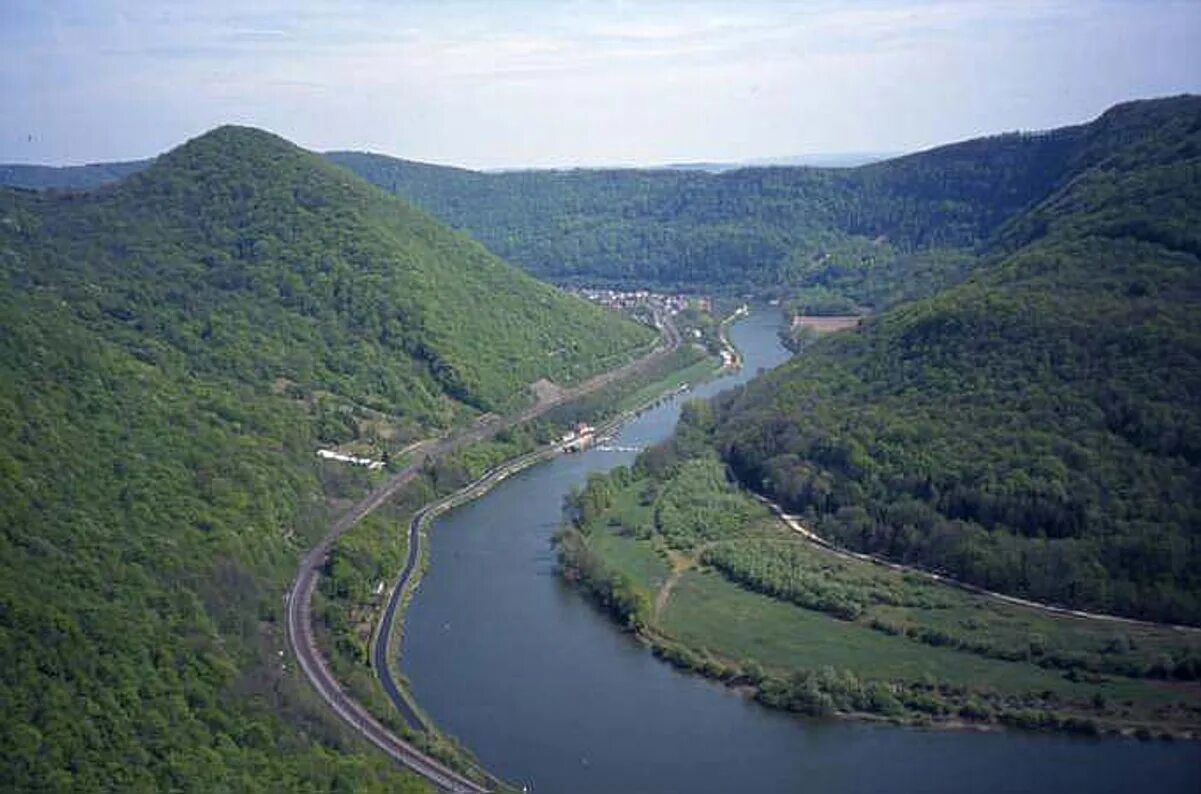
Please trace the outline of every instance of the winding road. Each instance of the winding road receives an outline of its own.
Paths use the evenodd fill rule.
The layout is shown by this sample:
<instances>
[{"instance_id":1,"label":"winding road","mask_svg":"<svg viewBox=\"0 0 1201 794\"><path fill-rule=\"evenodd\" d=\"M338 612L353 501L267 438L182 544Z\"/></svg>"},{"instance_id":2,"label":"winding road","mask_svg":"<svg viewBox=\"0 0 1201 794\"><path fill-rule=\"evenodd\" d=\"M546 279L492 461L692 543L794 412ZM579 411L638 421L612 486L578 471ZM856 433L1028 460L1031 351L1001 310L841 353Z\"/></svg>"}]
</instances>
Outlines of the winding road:
<instances>
[{"instance_id":1,"label":"winding road","mask_svg":"<svg viewBox=\"0 0 1201 794\"><path fill-rule=\"evenodd\" d=\"M769 509L787 526L811 543L845 559L869 563L900 572L919 575L938 583L959 589L998 602L1051 614L1091 620L1174 630L1183 633L1201 632L1199 627L1150 621L1122 616L1075 609L1026 599L990 590L939 573L893 561L876 555L849 550L830 541L802 524L800 516L785 512L781 505L761 495L748 490L750 495Z\"/></svg>"},{"instance_id":2,"label":"winding road","mask_svg":"<svg viewBox=\"0 0 1201 794\"><path fill-rule=\"evenodd\" d=\"M512 474L555 453L554 448L543 448L510 460L490 470L467 486L451 495L422 507L411 517L408 527L408 552L405 564L377 624L371 651L372 665L386 694L411 728L422 731L426 727L421 717L402 693L394 678L389 659L389 639L393 632L396 612L408 591L419 563L421 532L426 523L441 513L481 495Z\"/></svg>"},{"instance_id":3,"label":"winding road","mask_svg":"<svg viewBox=\"0 0 1201 794\"><path fill-rule=\"evenodd\" d=\"M535 419L554 408L629 377L661 360L680 345L680 336L669 317L655 313L661 340L643 357L539 401L512 416L479 423L429 445L422 456L349 509L337 519L323 538L303 557L296 579L286 597L286 625L289 644L302 672L333 712L353 729L396 761L446 792L485 792L489 789L461 775L402 739L382 724L342 688L325 661L315 639L312 621L312 599L321 570L338 539L417 477L428 462L463 447L485 440L504 429ZM410 725L419 726L420 720L400 694L387 665L387 645L397 605L413 577L420 555L420 530L423 519L437 509L446 509L449 498L424 507L410 520L408 554L405 566L391 593L372 659L385 690ZM498 467L457 495L489 487L492 478L504 478L527 455ZM529 455L548 454L545 449Z\"/></svg>"}]
</instances>

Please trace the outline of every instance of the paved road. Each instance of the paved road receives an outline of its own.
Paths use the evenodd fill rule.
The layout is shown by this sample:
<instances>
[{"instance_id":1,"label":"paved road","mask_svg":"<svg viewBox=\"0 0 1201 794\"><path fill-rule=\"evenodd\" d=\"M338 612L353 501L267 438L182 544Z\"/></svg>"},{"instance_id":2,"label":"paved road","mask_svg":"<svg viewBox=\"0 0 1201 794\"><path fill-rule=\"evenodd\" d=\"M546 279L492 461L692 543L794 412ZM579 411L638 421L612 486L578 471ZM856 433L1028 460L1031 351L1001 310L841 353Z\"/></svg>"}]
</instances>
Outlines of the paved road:
<instances>
[{"instance_id":1,"label":"paved road","mask_svg":"<svg viewBox=\"0 0 1201 794\"><path fill-rule=\"evenodd\" d=\"M1201 627L1162 623L1115 615L1079 610L1021 598L990 590L941 574L897 562L875 555L846 549L824 538L802 524L800 516L786 513L779 504L751 491L753 497L765 505L789 527L809 541L843 558L871 563L900 572L916 574L940 583L996 601L1052 614L1091 620L1170 629L1185 633L1201 632Z\"/></svg>"},{"instance_id":2,"label":"paved road","mask_svg":"<svg viewBox=\"0 0 1201 794\"><path fill-rule=\"evenodd\" d=\"M504 429L539 417L551 409L626 378L662 359L680 344L680 336L668 317L655 317L662 337L650 353L617 369L596 376L553 397L542 400L508 418L496 418L473 425L448 438L432 442L425 450L424 456L394 476L338 518L324 537L304 556L296 579L286 598L286 624L289 643L303 673L321 697L342 720L398 762L443 790L453 792L484 792L489 790L457 773L394 734L342 689L323 658L314 638L312 623L312 599L321 571L336 540L420 475L425 464L454 450L483 440ZM420 522L414 519L409 528L409 552L405 567L390 598L386 616L389 631L399 598L413 576L420 554ZM404 703L388 671L386 652L388 634L381 632L373 662L394 704ZM415 725L417 718L407 704L400 707L406 720Z\"/></svg>"},{"instance_id":3,"label":"paved road","mask_svg":"<svg viewBox=\"0 0 1201 794\"><path fill-rule=\"evenodd\" d=\"M479 478L453 494L424 506L413 515L408 526L408 554L402 571L390 593L388 601L378 623L372 650L372 664L383 688L408 725L417 730L425 729L423 721L403 694L393 677L389 659L389 639L393 630L396 612L413 579L419 560L422 529L432 518L470 500L478 498L506 478L538 462L559 453L562 449L557 445L550 445L509 460L487 471ZM601 424L595 431L598 436L606 435L616 430L628 417L623 415Z\"/></svg>"},{"instance_id":4,"label":"paved road","mask_svg":"<svg viewBox=\"0 0 1201 794\"><path fill-rule=\"evenodd\" d=\"M379 620L372 649L372 665L385 692L410 727L416 730L424 730L426 726L402 693L393 676L389 658L389 639L392 634L397 610L411 584L419 562L422 529L430 519L462 503L478 497L508 476L555 453L553 449L545 448L518 457L492 469L465 488L445 498L425 505L412 516L408 526L408 554L402 571L390 593L389 599Z\"/></svg>"}]
</instances>

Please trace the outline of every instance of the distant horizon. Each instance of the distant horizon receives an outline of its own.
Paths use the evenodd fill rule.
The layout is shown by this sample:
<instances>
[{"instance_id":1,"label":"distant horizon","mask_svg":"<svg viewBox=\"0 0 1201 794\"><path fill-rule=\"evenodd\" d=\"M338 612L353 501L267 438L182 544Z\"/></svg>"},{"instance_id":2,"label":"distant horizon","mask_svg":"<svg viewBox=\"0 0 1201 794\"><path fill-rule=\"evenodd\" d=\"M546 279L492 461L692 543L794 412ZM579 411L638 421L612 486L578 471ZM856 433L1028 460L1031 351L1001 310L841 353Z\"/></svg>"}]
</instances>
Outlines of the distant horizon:
<instances>
[{"instance_id":1,"label":"distant horizon","mask_svg":"<svg viewBox=\"0 0 1201 794\"><path fill-rule=\"evenodd\" d=\"M63 165L135 160L158 154L225 121L268 129L310 150L349 149L477 170L662 166L677 163L739 163L811 153L911 152L1003 131L1048 129L1088 120L1123 100L1201 92L1201 4L1192 0L864 0L852 3L829 0L574 0L514 0L501 6L470 0L416 0L397 5L370 0L315 0L155 4L108 0L26 0L0 5L0 103L0 162Z\"/></svg>"},{"instance_id":2,"label":"distant horizon","mask_svg":"<svg viewBox=\"0 0 1201 794\"><path fill-rule=\"evenodd\" d=\"M588 170L706 170L710 167L725 169L749 167L770 167L791 165L821 167L854 167L849 166L811 164L803 161L827 161L860 160L875 162L907 155L914 152L901 152L831 151L756 157L740 161L725 161L710 159L646 163L600 163L589 165L572 164L556 165L504 165L475 168L456 163L422 160L400 154L366 149L339 147L316 149L300 147L319 154L338 152L350 152L381 156L427 165L476 171L483 173L497 173L531 171ZM218 124L196 135L188 136L174 145L155 153L119 159L93 160L82 162L59 162L0 160L0 166L21 166L55 168L78 168L144 162L167 153L189 141L227 125L252 127L276 135L298 145L302 145L277 131L253 125L235 124ZM948 144L935 144L932 148L959 142L954 140Z\"/></svg>"},{"instance_id":3,"label":"distant horizon","mask_svg":"<svg viewBox=\"0 0 1201 794\"><path fill-rule=\"evenodd\" d=\"M757 157L742 161L721 161L709 159L646 163L613 163L546 165L505 165L482 167L472 167L456 163L422 160L400 154L366 149L338 147L318 149L300 147L318 154L349 152L388 157L393 159L433 166L468 170L483 173L499 173L529 171L607 170L707 170L709 166L726 169L749 167L805 166L809 163L787 161L814 160L835 160L867 158L870 163L907 155L915 152L881 152L835 151ZM9 166L58 168L78 168L144 162L167 153L190 140L225 125L219 124L197 135L193 135L181 140L175 145L156 153L119 159L91 160L84 162L59 162L0 160L0 167ZM256 127L263 130L300 145L277 131ZM813 167L854 167L834 165L814 165ZM929 149L960 142L953 141L948 144L936 144Z\"/></svg>"},{"instance_id":4,"label":"distant horizon","mask_svg":"<svg viewBox=\"0 0 1201 794\"><path fill-rule=\"evenodd\" d=\"M1116 102L1087 118L1072 120L1049 127L987 131L975 136L935 143L915 149L892 151L833 151L753 157L740 161L714 159L676 160L661 162L633 163L628 162L572 163L544 165L507 165L475 167L458 163L426 160L397 153L336 145L328 148L309 147L279 131L258 125L239 122L221 122L193 135L189 135L160 151L140 156L81 162L54 162L7 160L0 157L0 167L9 166L58 168L78 168L142 162L151 160L223 126L243 126L262 130L315 153L351 152L379 156L430 166L461 169L483 173L508 173L528 171L617 170L675 170L716 171L763 167L799 167L832 168L849 167L883 161L979 139L1015 133L1023 134L1036 133L1089 123L1114 107L1133 102L1151 101L1198 95L1195 91L1167 95L1133 97ZM848 164L838 163L848 160L858 161Z\"/></svg>"}]
</instances>

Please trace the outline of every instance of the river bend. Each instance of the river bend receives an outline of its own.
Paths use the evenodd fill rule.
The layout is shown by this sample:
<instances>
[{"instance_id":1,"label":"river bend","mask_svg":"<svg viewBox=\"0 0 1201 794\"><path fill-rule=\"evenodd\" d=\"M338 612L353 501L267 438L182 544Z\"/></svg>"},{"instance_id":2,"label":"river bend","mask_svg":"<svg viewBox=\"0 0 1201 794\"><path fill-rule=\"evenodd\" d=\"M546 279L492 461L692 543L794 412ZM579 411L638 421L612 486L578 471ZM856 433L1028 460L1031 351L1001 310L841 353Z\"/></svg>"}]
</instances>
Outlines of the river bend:
<instances>
[{"instance_id":1,"label":"river bend","mask_svg":"<svg viewBox=\"0 0 1201 794\"><path fill-rule=\"evenodd\" d=\"M710 395L781 363L788 355L777 339L778 314L763 308L733 326L730 335L746 359L743 370L652 409L624 427L611 447L556 458L513 476L484 497L437 519L430 530L431 563L406 616L400 665L419 704L439 726L473 750L488 769L508 781L550 794L785 792L1092 792L1201 792L1201 748L1195 745L1013 733L954 733L802 719L764 709L698 677L682 674L659 660L558 579L550 539L560 521L563 496L590 473L633 461L636 449L666 438L674 427L682 399Z\"/></svg>"}]
</instances>

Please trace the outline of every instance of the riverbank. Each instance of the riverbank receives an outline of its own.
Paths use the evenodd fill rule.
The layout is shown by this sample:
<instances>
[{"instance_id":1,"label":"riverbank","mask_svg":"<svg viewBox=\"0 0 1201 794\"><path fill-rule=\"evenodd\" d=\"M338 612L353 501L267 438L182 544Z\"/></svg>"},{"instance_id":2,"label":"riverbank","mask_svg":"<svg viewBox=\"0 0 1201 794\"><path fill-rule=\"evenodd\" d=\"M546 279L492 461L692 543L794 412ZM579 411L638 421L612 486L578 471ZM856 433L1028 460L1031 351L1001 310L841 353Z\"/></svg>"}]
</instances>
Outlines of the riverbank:
<instances>
[{"instance_id":1,"label":"riverbank","mask_svg":"<svg viewBox=\"0 0 1201 794\"><path fill-rule=\"evenodd\" d=\"M959 729L964 723L989 730L1002 727L1144 737L1196 738L1201 732L1201 684L1177 676L1201 655L1199 635L1170 627L1124 624L1053 613L1003 601L812 545L727 481L716 458L697 458L671 444L643 458L633 471L620 470L590 484L576 502L575 524L559 535L559 554L564 575L589 593L595 602L672 665L753 694L764 705L814 716L854 717L866 714L895 723Z\"/></svg>"},{"instance_id":2,"label":"riverbank","mask_svg":"<svg viewBox=\"0 0 1201 794\"><path fill-rule=\"evenodd\" d=\"M418 562L408 564L389 593L387 603L375 625L371 641L372 666L381 685L397 710L404 716L409 729L426 733L426 744L440 758L495 790L509 790L508 786L486 770L465 747L440 732L413 697L397 664L403 649L403 635L400 618L417 590L429 564L428 553L419 551ZM566 452L562 444L555 442L532 450L495 466L461 489L420 508L410 519L408 535L410 545L416 540L425 540L431 523L440 516L481 497L513 475ZM596 425L595 436L606 439L623 425L658 403L664 395L679 393L681 384L688 384L688 378L706 379L725 369L706 358L631 393L619 406L628 406L631 399L636 401L632 407L621 407L620 412ZM417 549L428 548L428 543L417 543Z\"/></svg>"},{"instance_id":3,"label":"riverbank","mask_svg":"<svg viewBox=\"0 0 1201 794\"><path fill-rule=\"evenodd\" d=\"M322 579L321 572L337 573L338 563L353 559L344 553L344 539L376 512L408 489L419 488L428 474L432 476L435 494L439 490L438 467L455 454L521 428L561 406L651 372L680 348L680 337L670 318L655 314L660 336L644 355L610 371L603 372L568 388L555 388L552 393L535 391L533 404L510 416L485 418L426 445L422 464L412 463L377 485L333 522L324 537L303 556L299 571L285 600L287 639L301 671L328 708L354 731L398 762L443 790L484 791L483 785L450 767L460 766L474 774L473 765L458 763L463 754L447 750L437 736L420 733L425 741L413 743L413 725L394 725L395 714L384 715L382 722L365 703L373 702L373 692L359 699L343 688L332 669L349 664L362 657L362 643L345 642L345 610L331 604L351 596L341 607L352 610L361 607L364 595L329 585L331 577ZM420 555L419 534L409 535L406 563L400 585L416 570ZM314 609L314 601L320 584L327 598ZM323 626L319 629L314 626L314 612L321 614ZM383 591L381 582L374 595ZM452 765L438 759L445 756Z\"/></svg>"},{"instance_id":4,"label":"riverbank","mask_svg":"<svg viewBox=\"0 0 1201 794\"><path fill-rule=\"evenodd\" d=\"M425 505L415 512L409 522L409 537L424 539L432 522L441 515L481 497L513 475L566 452L562 444L556 441L533 449L494 466L460 489ZM399 680L403 679L395 665L401 651L403 633L395 621L416 591L429 563L428 555L422 553L415 570L403 572L389 592L389 605L375 623L371 640L372 658L376 660L376 669ZM622 426L658 403L665 395L677 393L689 377L711 377L722 370L710 359L704 359L633 392L628 397L636 401L628 408L629 399L619 402L620 409L617 414L601 421L594 429L595 437L602 439L608 438ZM420 709L403 687L398 687L407 703L407 708L415 714L425 729L433 729L432 722L420 714ZM380 666L381 652L388 662Z\"/></svg>"},{"instance_id":5,"label":"riverbank","mask_svg":"<svg viewBox=\"0 0 1201 794\"><path fill-rule=\"evenodd\" d=\"M558 452L544 443L558 436L560 427L580 417L619 411L601 424L601 434L611 432L667 391L676 388L682 376L703 379L719 370L714 361L681 344L674 325L663 317L661 328L664 341L641 366L624 368L624 377L605 376L594 388L578 388L558 394L555 405L541 404L508 421L504 428L483 428L491 438L433 457L414 480L390 497L413 512L408 533L393 533L391 541L367 522L341 538L330 553L317 612L325 628L317 637L338 678L367 709L422 751L486 785L499 786L499 781L487 774L464 747L437 731L409 693L406 683L395 668L401 637L399 631L393 631L428 565L428 558L423 541L428 523L441 513L481 495L507 477ZM378 561L396 558L399 548L406 560L400 579L385 594ZM361 630L363 614L381 615L365 637ZM368 686L368 671L377 676L380 686Z\"/></svg>"},{"instance_id":6,"label":"riverbank","mask_svg":"<svg viewBox=\"0 0 1201 794\"><path fill-rule=\"evenodd\" d=\"M737 370L743 366L742 354L732 342L729 337L728 332L731 324L749 315L750 311L749 305L744 303L719 322L717 329L723 370Z\"/></svg>"},{"instance_id":7,"label":"riverbank","mask_svg":"<svg viewBox=\"0 0 1201 794\"><path fill-rule=\"evenodd\" d=\"M778 339L779 316L765 309L732 326L730 336L747 358L742 370L663 402L622 427L611 442L576 454L564 455L512 476L485 496L437 519L427 544L432 563L404 618L406 650L399 663L417 700L437 724L460 739L499 776L546 793L607 794L614 791L687 791L700 794L745 790L784 793L803 785L834 794L871 790L921 791L942 794L971 790L987 794L1054 788L1120 793L1138 791L1152 778L1164 792L1196 791L1201 748L1191 742L1094 741L1073 735L1001 730L929 730L896 728L874 719L804 719L758 704L735 690L665 664L562 581L549 539L562 520L563 498L601 474L633 463L638 453L670 436L687 401L712 395L788 358ZM682 593L695 587L692 575L681 578ZM642 550L618 536L638 561ZM665 608L672 617L680 602L674 595ZM794 632L789 636L804 648L807 636ZM651 553L650 564L662 566L662 559Z\"/></svg>"}]
</instances>

